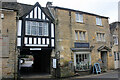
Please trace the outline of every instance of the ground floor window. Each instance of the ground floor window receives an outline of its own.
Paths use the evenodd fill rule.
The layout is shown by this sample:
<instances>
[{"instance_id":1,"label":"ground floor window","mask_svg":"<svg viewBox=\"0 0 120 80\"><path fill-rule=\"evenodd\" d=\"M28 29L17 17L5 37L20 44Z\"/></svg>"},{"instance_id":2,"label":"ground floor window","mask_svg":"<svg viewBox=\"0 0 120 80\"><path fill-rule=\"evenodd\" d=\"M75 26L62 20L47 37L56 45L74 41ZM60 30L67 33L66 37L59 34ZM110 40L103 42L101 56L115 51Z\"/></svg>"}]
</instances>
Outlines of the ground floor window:
<instances>
[{"instance_id":1,"label":"ground floor window","mask_svg":"<svg viewBox=\"0 0 120 80\"><path fill-rule=\"evenodd\" d=\"M81 71L86 70L90 68L91 61L91 57L90 54L87 54L84 53L80 54L75 54L75 69Z\"/></svg>"}]
</instances>

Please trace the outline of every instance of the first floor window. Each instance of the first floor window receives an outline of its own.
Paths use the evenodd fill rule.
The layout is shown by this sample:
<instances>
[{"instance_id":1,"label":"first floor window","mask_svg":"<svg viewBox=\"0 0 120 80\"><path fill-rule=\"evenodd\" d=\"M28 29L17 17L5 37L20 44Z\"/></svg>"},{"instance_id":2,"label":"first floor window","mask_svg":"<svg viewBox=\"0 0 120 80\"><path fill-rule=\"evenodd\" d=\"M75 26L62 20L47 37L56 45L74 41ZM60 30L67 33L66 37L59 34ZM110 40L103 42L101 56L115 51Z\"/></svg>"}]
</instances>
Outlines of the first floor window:
<instances>
[{"instance_id":1,"label":"first floor window","mask_svg":"<svg viewBox=\"0 0 120 80\"><path fill-rule=\"evenodd\" d=\"M75 36L76 40L86 40L86 31L75 31Z\"/></svg>"},{"instance_id":2,"label":"first floor window","mask_svg":"<svg viewBox=\"0 0 120 80\"><path fill-rule=\"evenodd\" d=\"M78 40L78 33L79 32L75 31L75 39Z\"/></svg>"},{"instance_id":3,"label":"first floor window","mask_svg":"<svg viewBox=\"0 0 120 80\"><path fill-rule=\"evenodd\" d=\"M41 36L48 36L48 23L44 22L40 22L30 21L26 21L26 35L30 35Z\"/></svg>"},{"instance_id":4,"label":"first floor window","mask_svg":"<svg viewBox=\"0 0 120 80\"><path fill-rule=\"evenodd\" d=\"M76 65L76 70L82 70L80 71L85 70L86 70L90 68L90 62L91 64L90 58L90 54L75 54L75 65L76 63L75 67Z\"/></svg>"},{"instance_id":5,"label":"first floor window","mask_svg":"<svg viewBox=\"0 0 120 80\"><path fill-rule=\"evenodd\" d=\"M103 41L104 43L105 39L105 33L97 33L96 37L97 39L97 41Z\"/></svg>"}]
</instances>

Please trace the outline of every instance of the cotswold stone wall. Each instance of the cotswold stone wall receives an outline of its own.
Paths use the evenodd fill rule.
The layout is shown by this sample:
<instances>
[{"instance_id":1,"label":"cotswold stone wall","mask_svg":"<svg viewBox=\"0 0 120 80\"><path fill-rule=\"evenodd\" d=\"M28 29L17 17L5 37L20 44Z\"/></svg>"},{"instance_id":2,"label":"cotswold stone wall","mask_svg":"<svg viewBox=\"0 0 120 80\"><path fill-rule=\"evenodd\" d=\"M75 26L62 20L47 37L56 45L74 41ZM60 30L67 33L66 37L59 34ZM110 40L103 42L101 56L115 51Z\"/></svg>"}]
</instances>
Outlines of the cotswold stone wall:
<instances>
[{"instance_id":1,"label":"cotswold stone wall","mask_svg":"<svg viewBox=\"0 0 120 80\"><path fill-rule=\"evenodd\" d=\"M74 48L74 42L89 43L90 43L90 46L94 46L94 47L91 52L90 55L91 53L91 64L94 65L94 63L99 62L100 64L99 59L101 59L101 54L97 49L101 46L106 46L110 48L110 33L108 19L106 18L102 18L102 26L97 26L96 23L96 16L87 14L83 14L83 23L76 22L76 15L75 17L76 12L67 10L60 9L56 9L55 12L56 28L55 32L56 30L55 36L56 34L56 51L60 51L60 61L61 77L63 77L73 75L74 75L74 52L71 51L71 48ZM110 53L112 52L107 52L107 68L109 69L113 69L114 67L114 54ZM77 40L76 42L75 37L75 30L86 31L86 39L85 41ZM96 36L97 32L104 33L105 33L105 37L106 41L104 42L99 42L96 40ZM72 66L68 66L71 64ZM112 54L112 56L109 55ZM71 63L72 61L72 64Z\"/></svg>"},{"instance_id":2,"label":"cotswold stone wall","mask_svg":"<svg viewBox=\"0 0 120 80\"><path fill-rule=\"evenodd\" d=\"M0 17L1 22L0 24L2 24L2 26L0 26L1 32L0 40L2 41L2 45L1 43L0 45L2 49L2 56L0 57L2 60L2 77L5 78L14 78L16 76L17 68L17 60L16 45L16 31L17 33L16 28L16 12L15 12L11 10L12 11L7 10L3 10L2 13L4 16L5 17L1 19Z\"/></svg>"}]
</instances>

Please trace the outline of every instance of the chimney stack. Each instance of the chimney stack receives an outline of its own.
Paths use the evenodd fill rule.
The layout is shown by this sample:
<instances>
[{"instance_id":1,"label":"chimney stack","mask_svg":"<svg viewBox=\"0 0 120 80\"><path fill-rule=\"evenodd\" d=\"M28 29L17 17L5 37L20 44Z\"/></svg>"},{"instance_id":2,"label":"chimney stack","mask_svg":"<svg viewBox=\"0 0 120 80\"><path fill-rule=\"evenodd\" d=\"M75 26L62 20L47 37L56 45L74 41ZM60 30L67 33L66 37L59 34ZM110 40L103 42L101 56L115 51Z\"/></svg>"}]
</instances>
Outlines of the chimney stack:
<instances>
[{"instance_id":1,"label":"chimney stack","mask_svg":"<svg viewBox=\"0 0 120 80\"><path fill-rule=\"evenodd\" d=\"M52 6L52 2L47 2L46 7Z\"/></svg>"}]
</instances>

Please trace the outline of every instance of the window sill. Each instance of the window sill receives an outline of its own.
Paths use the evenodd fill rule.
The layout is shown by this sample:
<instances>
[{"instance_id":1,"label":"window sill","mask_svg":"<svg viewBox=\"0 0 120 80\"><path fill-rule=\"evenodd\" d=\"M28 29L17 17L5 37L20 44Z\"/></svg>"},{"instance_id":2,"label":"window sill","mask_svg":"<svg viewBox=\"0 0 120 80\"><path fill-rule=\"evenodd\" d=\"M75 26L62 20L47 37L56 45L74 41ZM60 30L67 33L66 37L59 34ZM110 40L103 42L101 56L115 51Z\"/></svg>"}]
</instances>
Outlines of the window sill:
<instances>
[{"instance_id":1,"label":"window sill","mask_svg":"<svg viewBox=\"0 0 120 80\"><path fill-rule=\"evenodd\" d=\"M97 41L95 42L102 43L106 43L106 41Z\"/></svg>"},{"instance_id":2,"label":"window sill","mask_svg":"<svg viewBox=\"0 0 120 80\"><path fill-rule=\"evenodd\" d=\"M118 44L113 44L116 46L118 46Z\"/></svg>"},{"instance_id":3,"label":"window sill","mask_svg":"<svg viewBox=\"0 0 120 80\"><path fill-rule=\"evenodd\" d=\"M91 69L79 70L75 69L75 71L76 71L79 72L77 71L84 72L89 71Z\"/></svg>"},{"instance_id":4,"label":"window sill","mask_svg":"<svg viewBox=\"0 0 120 80\"><path fill-rule=\"evenodd\" d=\"M76 23L84 24L86 23L82 22L76 21Z\"/></svg>"},{"instance_id":5,"label":"window sill","mask_svg":"<svg viewBox=\"0 0 120 80\"><path fill-rule=\"evenodd\" d=\"M87 40L75 40L75 42L87 42Z\"/></svg>"},{"instance_id":6,"label":"window sill","mask_svg":"<svg viewBox=\"0 0 120 80\"><path fill-rule=\"evenodd\" d=\"M95 24L97 25L95 26L104 27L103 25L99 25Z\"/></svg>"}]
</instances>

